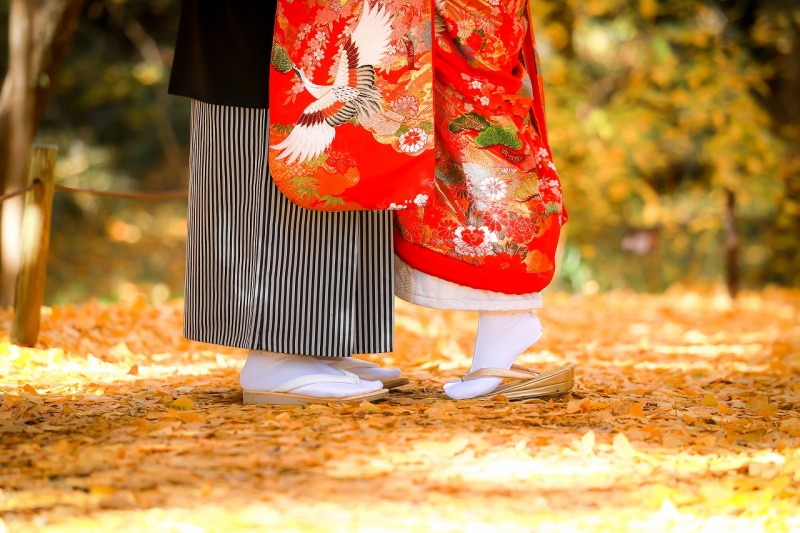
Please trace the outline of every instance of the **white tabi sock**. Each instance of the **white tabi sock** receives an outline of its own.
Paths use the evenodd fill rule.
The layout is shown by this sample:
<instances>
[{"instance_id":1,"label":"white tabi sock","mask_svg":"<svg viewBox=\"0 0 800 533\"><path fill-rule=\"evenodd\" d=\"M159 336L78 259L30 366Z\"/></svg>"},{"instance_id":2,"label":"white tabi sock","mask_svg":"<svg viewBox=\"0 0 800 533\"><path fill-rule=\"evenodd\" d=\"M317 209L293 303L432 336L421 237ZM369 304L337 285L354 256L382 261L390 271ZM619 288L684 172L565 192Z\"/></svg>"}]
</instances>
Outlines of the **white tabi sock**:
<instances>
[{"instance_id":1,"label":"white tabi sock","mask_svg":"<svg viewBox=\"0 0 800 533\"><path fill-rule=\"evenodd\" d=\"M331 375L342 374L339 370L330 367L322 361L310 356L292 355L266 351L257 351L251 350L240 374L240 384L245 391L272 391L277 387L288 380L307 375L316 374L327 374ZM324 382L305 385L292 389L289 393L319 398L340 398L374 392L382 389L382 383L378 381L360 379L358 383L334 383Z\"/></svg>"},{"instance_id":2,"label":"white tabi sock","mask_svg":"<svg viewBox=\"0 0 800 533\"><path fill-rule=\"evenodd\" d=\"M479 321L472 366L470 372L483 368L499 368L507 370L513 365L516 359L536 342L541 337L542 329L540 322L533 312L497 312L481 311L479 315ZM474 380L449 382L444 385L445 394L454 399L466 399L490 393L503 381L499 378L480 378Z\"/></svg>"}]
</instances>

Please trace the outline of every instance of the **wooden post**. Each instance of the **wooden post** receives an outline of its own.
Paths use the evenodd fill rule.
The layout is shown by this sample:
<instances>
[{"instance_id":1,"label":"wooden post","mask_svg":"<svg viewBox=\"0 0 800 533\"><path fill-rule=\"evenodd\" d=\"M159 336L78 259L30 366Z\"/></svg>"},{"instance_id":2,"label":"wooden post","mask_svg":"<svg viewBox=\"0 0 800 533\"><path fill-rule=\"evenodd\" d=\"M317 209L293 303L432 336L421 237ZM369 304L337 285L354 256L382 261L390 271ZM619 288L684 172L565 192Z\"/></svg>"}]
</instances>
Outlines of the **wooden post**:
<instances>
[{"instance_id":1,"label":"wooden post","mask_svg":"<svg viewBox=\"0 0 800 533\"><path fill-rule=\"evenodd\" d=\"M32 346L36 344L39 332L41 307L43 302L49 244L55 169L58 148L52 145L34 144L27 184L40 183L39 187L28 193L25 198L21 234L21 266L16 284L13 320L10 339L12 343L24 346Z\"/></svg>"},{"instance_id":2,"label":"wooden post","mask_svg":"<svg viewBox=\"0 0 800 533\"><path fill-rule=\"evenodd\" d=\"M725 246L726 262L725 271L726 284L729 295L732 299L736 298L739 288L739 269L738 265L739 243L739 239L736 214L736 195L734 191L726 188L725 233Z\"/></svg>"}]
</instances>

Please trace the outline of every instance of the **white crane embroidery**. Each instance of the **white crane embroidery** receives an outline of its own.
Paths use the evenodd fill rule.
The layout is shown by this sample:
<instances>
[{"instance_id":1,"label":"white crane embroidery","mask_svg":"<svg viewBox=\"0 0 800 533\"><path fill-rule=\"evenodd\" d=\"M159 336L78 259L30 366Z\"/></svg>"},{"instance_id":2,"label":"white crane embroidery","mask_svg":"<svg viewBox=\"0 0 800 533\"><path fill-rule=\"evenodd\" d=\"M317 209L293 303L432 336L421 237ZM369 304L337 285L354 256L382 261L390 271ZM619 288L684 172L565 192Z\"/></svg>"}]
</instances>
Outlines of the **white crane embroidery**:
<instances>
[{"instance_id":1,"label":"white crane embroidery","mask_svg":"<svg viewBox=\"0 0 800 533\"><path fill-rule=\"evenodd\" d=\"M282 142L270 147L282 151L276 159L288 158L287 164L312 160L326 150L334 140L336 128L355 117L381 111L381 93L375 86L376 75L375 68L385 57L391 38L391 16L382 5L372 5L366 0L360 18L351 35L345 39L340 49L337 69L333 84L328 86L315 84L295 65L291 67L303 83L305 88L316 100L306 107L290 133Z\"/></svg>"}]
</instances>

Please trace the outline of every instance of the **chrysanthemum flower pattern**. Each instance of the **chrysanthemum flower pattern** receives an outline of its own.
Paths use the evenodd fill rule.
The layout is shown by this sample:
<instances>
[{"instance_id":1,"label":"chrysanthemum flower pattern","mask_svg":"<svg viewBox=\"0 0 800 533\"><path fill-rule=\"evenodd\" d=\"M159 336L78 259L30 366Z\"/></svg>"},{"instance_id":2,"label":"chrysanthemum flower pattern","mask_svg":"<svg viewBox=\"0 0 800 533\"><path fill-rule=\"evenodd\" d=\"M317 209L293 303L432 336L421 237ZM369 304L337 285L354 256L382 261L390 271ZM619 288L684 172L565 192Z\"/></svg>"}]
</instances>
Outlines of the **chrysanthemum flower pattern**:
<instances>
[{"instance_id":1,"label":"chrysanthemum flower pattern","mask_svg":"<svg viewBox=\"0 0 800 533\"><path fill-rule=\"evenodd\" d=\"M479 187L481 194L485 200L492 201L502 200L506 195L507 191L507 186L505 182L495 177L491 177L484 180Z\"/></svg>"},{"instance_id":2,"label":"chrysanthemum flower pattern","mask_svg":"<svg viewBox=\"0 0 800 533\"><path fill-rule=\"evenodd\" d=\"M400 150L406 153L415 153L421 151L426 145L428 138L427 132L420 128L411 128L400 136L399 139Z\"/></svg>"},{"instance_id":3,"label":"chrysanthemum flower pattern","mask_svg":"<svg viewBox=\"0 0 800 533\"><path fill-rule=\"evenodd\" d=\"M419 110L419 101L415 96L407 94L394 101L392 105L393 110L407 117L416 115Z\"/></svg>"}]
</instances>

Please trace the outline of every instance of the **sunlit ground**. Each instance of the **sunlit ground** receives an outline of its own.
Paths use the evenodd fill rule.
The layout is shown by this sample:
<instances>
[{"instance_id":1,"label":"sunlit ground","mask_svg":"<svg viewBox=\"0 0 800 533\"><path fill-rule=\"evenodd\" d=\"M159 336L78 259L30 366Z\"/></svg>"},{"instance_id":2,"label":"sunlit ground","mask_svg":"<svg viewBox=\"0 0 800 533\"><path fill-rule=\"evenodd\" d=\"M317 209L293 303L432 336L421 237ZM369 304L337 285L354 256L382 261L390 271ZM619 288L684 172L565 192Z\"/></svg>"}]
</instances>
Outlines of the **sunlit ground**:
<instances>
[{"instance_id":1,"label":"sunlit ground","mask_svg":"<svg viewBox=\"0 0 800 533\"><path fill-rule=\"evenodd\" d=\"M433 311L398 303L396 352L371 359L402 367L412 382L385 401L357 406L243 407L236 377L245 353L184 341L181 337L181 303L151 306L140 300L108 307L97 304L49 309L44 318L40 349L21 349L0 342L0 531L355 531L747 531L800 530L800 293L773 290L745 295L733 305L722 294L678 291L659 297L619 293L588 298L549 294L541 314L546 334L522 362L543 368L570 362L578 364L578 386L572 395L548 401L508 402L504 400L452 402L439 389L468 365L475 319L471 313ZM7 332L11 317L0 314L0 327Z\"/></svg>"}]
</instances>

